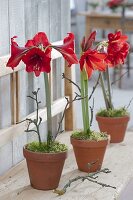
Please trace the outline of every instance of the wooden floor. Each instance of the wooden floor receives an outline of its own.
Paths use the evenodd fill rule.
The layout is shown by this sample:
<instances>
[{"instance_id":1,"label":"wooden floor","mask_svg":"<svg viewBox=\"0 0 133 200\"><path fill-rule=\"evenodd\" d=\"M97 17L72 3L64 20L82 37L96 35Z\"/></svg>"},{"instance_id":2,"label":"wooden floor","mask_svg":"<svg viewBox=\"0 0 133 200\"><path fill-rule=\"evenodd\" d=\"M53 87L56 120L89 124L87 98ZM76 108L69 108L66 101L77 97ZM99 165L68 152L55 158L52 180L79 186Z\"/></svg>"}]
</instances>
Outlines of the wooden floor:
<instances>
[{"instance_id":1,"label":"wooden floor","mask_svg":"<svg viewBox=\"0 0 133 200\"><path fill-rule=\"evenodd\" d=\"M81 183L80 181L73 183L71 187L67 191L64 195L59 197L51 191L41 191L33 189L30 185L28 175L27 169L25 161L24 161L17 166L10 170L7 174L0 178L0 200L51 200L55 199L68 200L110 200L119 199L115 197L117 197L130 179L133 175L133 133L128 131L124 142L119 144L111 144L109 145L106 153L104 162L103 167L109 168L112 172L109 174L101 174L98 179L98 181L106 183L117 187L117 189L107 188L103 188L100 186L93 183L88 182L87 180ZM77 168L75 160L71 146L69 145L70 148L68 158L66 161L62 177L60 183L59 187L60 189L66 184L68 180L79 175L84 174L77 170ZM68 144L69 142L69 133L65 133L67 134L62 135L60 139L64 141Z\"/></svg>"}]
</instances>

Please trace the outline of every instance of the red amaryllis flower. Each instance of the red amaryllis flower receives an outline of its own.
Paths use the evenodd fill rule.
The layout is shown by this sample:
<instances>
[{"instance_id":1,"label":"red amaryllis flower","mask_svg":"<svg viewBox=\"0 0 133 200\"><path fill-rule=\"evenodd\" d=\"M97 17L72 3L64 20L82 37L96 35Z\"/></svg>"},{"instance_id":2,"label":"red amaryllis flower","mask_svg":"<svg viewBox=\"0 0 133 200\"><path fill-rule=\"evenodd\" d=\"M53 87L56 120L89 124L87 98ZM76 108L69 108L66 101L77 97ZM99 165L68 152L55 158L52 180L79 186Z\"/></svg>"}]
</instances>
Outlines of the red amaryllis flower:
<instances>
[{"instance_id":1,"label":"red amaryllis flower","mask_svg":"<svg viewBox=\"0 0 133 200\"><path fill-rule=\"evenodd\" d=\"M129 38L127 36L123 35L122 34L119 30L118 32L114 34L110 33L108 36L108 41L107 56L108 54L107 59L109 63L110 64L114 66L114 67L119 64L123 64L126 58L129 51L129 44L125 41Z\"/></svg>"},{"instance_id":2,"label":"red amaryllis flower","mask_svg":"<svg viewBox=\"0 0 133 200\"><path fill-rule=\"evenodd\" d=\"M69 68L72 64L77 64L78 62L78 60L76 54L74 52L74 34L72 33L68 33L68 36L64 38L63 43L65 44L61 45L52 46L53 48L60 52L68 63Z\"/></svg>"},{"instance_id":3,"label":"red amaryllis flower","mask_svg":"<svg viewBox=\"0 0 133 200\"><path fill-rule=\"evenodd\" d=\"M93 50L89 49L85 52L83 52L83 54L80 59L79 64L80 62L80 67L81 71L82 71L84 67L88 75L88 78L90 78L92 74L93 70L105 71L106 67L106 63L104 61L106 57L106 54L104 53L100 53L96 50Z\"/></svg>"},{"instance_id":4,"label":"red amaryllis flower","mask_svg":"<svg viewBox=\"0 0 133 200\"><path fill-rule=\"evenodd\" d=\"M43 52L40 48L34 47L36 48L32 48L25 56L23 56L22 60L26 65L26 71L29 72L34 72L36 76L39 76L41 72L44 72L49 73L51 69L50 66L51 57L50 59L49 54L48 52L46 55L46 51L44 54L44 50Z\"/></svg>"},{"instance_id":5,"label":"red amaryllis flower","mask_svg":"<svg viewBox=\"0 0 133 200\"><path fill-rule=\"evenodd\" d=\"M11 56L8 61L6 66L9 67L11 67L13 70L15 66L16 67L22 59L22 57L32 48L24 47L19 47L18 45L14 40L16 37L17 39L17 36L13 36L15 37L11 38Z\"/></svg>"},{"instance_id":6,"label":"red amaryllis flower","mask_svg":"<svg viewBox=\"0 0 133 200\"><path fill-rule=\"evenodd\" d=\"M41 72L44 72L49 73L51 69L50 67L51 55L51 50L52 50L50 46L51 44L49 42L47 37L45 33L41 32L38 32L33 38L33 39L27 41L25 47L32 47L32 49L24 56L22 60L26 65L26 71L29 72L34 72L36 76L39 76Z\"/></svg>"},{"instance_id":7,"label":"red amaryllis flower","mask_svg":"<svg viewBox=\"0 0 133 200\"><path fill-rule=\"evenodd\" d=\"M41 32L38 32L33 38L33 39L27 41L26 45L22 48L18 46L18 45L14 40L15 37L11 39L12 44L11 49L11 56L7 64L7 66L11 67L13 68L17 66L21 60L26 64L26 71L29 72L35 72L35 75L38 76L40 75L40 72L44 72L49 73L50 71L50 67L51 55L52 47L54 48L61 53L66 60L69 64L69 66L70 66L75 63L78 63L78 60L74 52L74 36L71 32L65 39L64 37L64 44L59 46L52 46L48 40L48 39L45 33Z\"/></svg>"}]
</instances>

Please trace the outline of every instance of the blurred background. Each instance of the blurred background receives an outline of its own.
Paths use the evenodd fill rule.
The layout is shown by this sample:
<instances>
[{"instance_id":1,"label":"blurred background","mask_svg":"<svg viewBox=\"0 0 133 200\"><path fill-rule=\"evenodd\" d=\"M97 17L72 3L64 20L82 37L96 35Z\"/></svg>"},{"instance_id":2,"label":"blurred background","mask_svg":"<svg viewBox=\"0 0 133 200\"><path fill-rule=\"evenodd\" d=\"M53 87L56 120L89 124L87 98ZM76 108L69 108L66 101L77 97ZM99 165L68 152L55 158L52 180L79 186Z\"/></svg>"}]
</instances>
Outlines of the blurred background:
<instances>
[{"instance_id":1,"label":"blurred background","mask_svg":"<svg viewBox=\"0 0 133 200\"><path fill-rule=\"evenodd\" d=\"M121 29L123 33L128 35L129 39L128 41L130 44L130 52L128 57L124 65L115 67L110 69L112 83L113 85L113 92L112 90L114 104L116 107L127 106L133 97L133 57L132 53L133 49L133 4L132 0L124 1L127 6L125 7L119 6L115 9L111 9L107 4L108 0L70 0L71 14L71 31L75 33L76 41L75 48L76 46L76 52L80 57L80 42L85 34L87 37L91 31L96 30L97 32L96 43L103 40L107 40L107 36L109 32L114 32L119 29ZM94 109L94 114L102 107L104 106L103 97L99 86L94 95L94 99L96 99L96 103ZM89 92L91 92L92 88L95 83L98 76L97 72L95 72L89 81ZM133 101L129 107L129 111L131 114L131 120L128 127L128 130L133 130ZM77 83L80 83L79 70L77 65L76 67L76 77ZM81 128L80 118L80 114L77 114L77 127ZM93 128L98 128L96 123L93 121ZM77 102L78 109L80 109L79 102Z\"/></svg>"}]
</instances>

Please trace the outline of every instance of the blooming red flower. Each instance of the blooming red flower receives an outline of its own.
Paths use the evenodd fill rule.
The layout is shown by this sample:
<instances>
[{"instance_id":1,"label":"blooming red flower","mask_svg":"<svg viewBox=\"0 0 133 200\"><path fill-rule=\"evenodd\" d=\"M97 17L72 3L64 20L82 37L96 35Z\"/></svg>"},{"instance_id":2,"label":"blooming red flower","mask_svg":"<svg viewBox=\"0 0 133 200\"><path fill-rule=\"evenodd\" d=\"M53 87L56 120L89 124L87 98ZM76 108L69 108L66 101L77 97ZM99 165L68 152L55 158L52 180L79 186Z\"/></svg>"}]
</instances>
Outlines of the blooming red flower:
<instances>
[{"instance_id":1,"label":"blooming red flower","mask_svg":"<svg viewBox=\"0 0 133 200\"><path fill-rule=\"evenodd\" d=\"M91 77L93 70L96 70L103 71L107 68L106 67L105 61L104 61L107 55L105 53L101 53L96 50L97 49L93 50L90 48L92 47L94 40L95 42L96 32L97 31L95 31L90 34L90 35L87 39L86 41L84 37L81 44L82 52L83 52L80 58L79 64L80 62L80 68L82 72L83 68L84 68L87 73L89 79Z\"/></svg>"},{"instance_id":2,"label":"blooming red flower","mask_svg":"<svg viewBox=\"0 0 133 200\"><path fill-rule=\"evenodd\" d=\"M51 55L51 50L52 50L50 46L51 44L49 42L47 37L45 33L41 32L38 32L33 38L33 39L27 41L25 47L32 47L32 48L22 59L22 60L26 65L26 71L29 72L34 72L36 76L39 76L41 72L44 72L49 73L51 69L50 67Z\"/></svg>"},{"instance_id":3,"label":"blooming red flower","mask_svg":"<svg viewBox=\"0 0 133 200\"><path fill-rule=\"evenodd\" d=\"M26 47L19 47L17 43L13 39L17 37L16 36L11 39L12 44L11 45L11 56L7 64L7 66L12 67L13 69L18 65L21 60L26 64L26 71L29 72L34 72L36 76L40 76L40 72L44 72L49 73L50 71L51 52L50 44L45 33L41 32L40 32L34 36L32 40L28 40L25 46Z\"/></svg>"},{"instance_id":4,"label":"blooming red flower","mask_svg":"<svg viewBox=\"0 0 133 200\"><path fill-rule=\"evenodd\" d=\"M68 33L68 36L64 38L63 43L63 45L56 45L52 46L53 48L60 52L68 63L69 68L72 64L77 64L78 62L78 60L76 54L74 52L74 34L72 33Z\"/></svg>"},{"instance_id":5,"label":"blooming red flower","mask_svg":"<svg viewBox=\"0 0 133 200\"><path fill-rule=\"evenodd\" d=\"M22 59L22 57L32 48L24 47L19 47L18 45L14 40L16 37L17 39L17 36L13 36L15 37L11 38L11 56L8 61L6 66L9 67L11 67L13 69L17 66Z\"/></svg>"},{"instance_id":6,"label":"blooming red flower","mask_svg":"<svg viewBox=\"0 0 133 200\"><path fill-rule=\"evenodd\" d=\"M109 6L109 8L113 8L111 9L116 8L124 3L125 0L111 0L107 2L107 6Z\"/></svg>"},{"instance_id":7,"label":"blooming red flower","mask_svg":"<svg viewBox=\"0 0 133 200\"><path fill-rule=\"evenodd\" d=\"M108 54L107 59L109 63L110 64L115 67L115 66L119 64L123 64L126 58L129 51L129 44L125 41L129 38L125 35L121 35L123 34L119 31L114 34L112 33L108 34L108 41L107 56Z\"/></svg>"},{"instance_id":8,"label":"blooming red flower","mask_svg":"<svg viewBox=\"0 0 133 200\"><path fill-rule=\"evenodd\" d=\"M104 53L100 53L96 50L94 50L88 49L87 51L83 53L80 59L79 64L80 62L80 67L81 71L82 71L84 67L88 75L88 78L90 78L92 74L93 70L105 71L106 67L106 63L104 61L106 57L106 54Z\"/></svg>"},{"instance_id":9,"label":"blooming red flower","mask_svg":"<svg viewBox=\"0 0 133 200\"><path fill-rule=\"evenodd\" d=\"M19 47L17 43L13 39L17 37L16 36L11 39L11 44L12 42L11 49L11 56L7 64L7 66L12 67L12 69L18 65L21 60L26 64L26 71L29 72L34 72L36 76L40 76L40 72L44 72L49 73L51 68L50 67L51 55L52 47L54 48L61 53L66 60L69 64L69 66L70 66L75 63L75 64L78 63L78 60L75 53L74 52L74 34L70 33L69 33L67 37L64 38L64 44L62 45L52 46L48 40L48 39L45 33L41 32L38 32L33 38L33 39L27 41L25 47Z\"/></svg>"}]
</instances>

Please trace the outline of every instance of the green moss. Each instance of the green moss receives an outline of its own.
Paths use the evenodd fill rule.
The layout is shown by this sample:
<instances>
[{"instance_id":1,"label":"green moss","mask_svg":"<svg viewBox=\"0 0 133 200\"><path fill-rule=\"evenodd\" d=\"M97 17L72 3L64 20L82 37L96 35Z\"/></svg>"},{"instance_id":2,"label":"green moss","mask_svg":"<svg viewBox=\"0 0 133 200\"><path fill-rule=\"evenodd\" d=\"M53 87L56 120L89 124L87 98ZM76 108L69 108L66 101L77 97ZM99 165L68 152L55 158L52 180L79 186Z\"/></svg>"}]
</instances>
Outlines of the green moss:
<instances>
[{"instance_id":1,"label":"green moss","mask_svg":"<svg viewBox=\"0 0 133 200\"><path fill-rule=\"evenodd\" d=\"M47 143L45 142L41 143L41 144L38 142L31 142L33 143L29 143L26 147L26 149L34 152L49 153L57 153L67 151L67 146L64 144L62 144L58 142L53 142L50 148L48 149Z\"/></svg>"},{"instance_id":2,"label":"green moss","mask_svg":"<svg viewBox=\"0 0 133 200\"><path fill-rule=\"evenodd\" d=\"M97 116L106 117L120 117L127 116L128 115L129 117L129 114L126 108L124 107L117 109L111 109L107 110L105 109L101 109L97 114Z\"/></svg>"},{"instance_id":3,"label":"green moss","mask_svg":"<svg viewBox=\"0 0 133 200\"><path fill-rule=\"evenodd\" d=\"M98 141L105 140L109 137L104 133L96 132L97 131L92 131L88 134L85 133L81 131L76 131L72 133L71 137L76 138L74 139L85 140L91 140Z\"/></svg>"}]
</instances>

